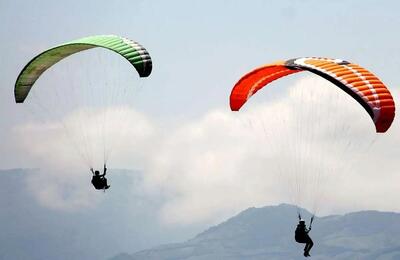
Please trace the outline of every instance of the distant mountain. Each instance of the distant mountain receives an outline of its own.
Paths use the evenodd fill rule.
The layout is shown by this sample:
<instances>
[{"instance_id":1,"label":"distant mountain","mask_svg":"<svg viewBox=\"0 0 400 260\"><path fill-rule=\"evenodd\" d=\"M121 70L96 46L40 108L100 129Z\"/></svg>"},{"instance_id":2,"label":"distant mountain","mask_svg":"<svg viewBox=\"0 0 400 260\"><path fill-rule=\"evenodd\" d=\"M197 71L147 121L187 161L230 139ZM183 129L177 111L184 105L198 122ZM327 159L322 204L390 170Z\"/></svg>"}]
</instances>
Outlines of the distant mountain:
<instances>
[{"instance_id":1,"label":"distant mountain","mask_svg":"<svg viewBox=\"0 0 400 260\"><path fill-rule=\"evenodd\" d=\"M262 208L250 208L221 224L211 228L186 242L159 246L152 249L141 251L131 255L123 254L116 256L108 260L181 260L185 259L196 260L235 260L244 259L248 260L269 259L305 259L302 255L303 245L294 242L294 230L297 223L297 207L285 204L277 206L270 206ZM311 252L312 259L353 259L378 260L400 259L400 214L395 213L372 211L362 211L339 216L340 215L316 218L310 233L315 245ZM306 211L304 214L309 220L310 214Z\"/></svg>"},{"instance_id":2,"label":"distant mountain","mask_svg":"<svg viewBox=\"0 0 400 260\"><path fill-rule=\"evenodd\" d=\"M18 169L11 170L0 170L0 260L41 260L45 259L58 260L71 260L106 259L120 252L136 251L172 241L178 241L189 238L198 232L201 228L168 229L159 223L158 211L163 201L146 197L141 187L142 180L140 172L128 170L118 170L110 169L108 178L112 186L107 192L95 191L90 183L91 174L88 172L87 178L83 177L82 182L86 183L91 195L97 198L97 204L72 211L65 211L48 208L40 204L29 186L29 179L37 177L40 170Z\"/></svg>"}]
</instances>

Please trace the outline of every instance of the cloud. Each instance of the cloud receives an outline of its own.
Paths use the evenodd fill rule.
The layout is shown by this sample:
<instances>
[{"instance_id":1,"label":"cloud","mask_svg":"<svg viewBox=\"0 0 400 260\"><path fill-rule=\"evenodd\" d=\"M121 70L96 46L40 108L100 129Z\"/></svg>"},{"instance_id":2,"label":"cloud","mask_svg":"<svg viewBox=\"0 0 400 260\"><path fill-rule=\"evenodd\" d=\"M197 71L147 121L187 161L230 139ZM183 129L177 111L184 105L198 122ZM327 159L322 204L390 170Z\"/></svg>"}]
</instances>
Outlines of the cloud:
<instances>
[{"instance_id":1,"label":"cloud","mask_svg":"<svg viewBox=\"0 0 400 260\"><path fill-rule=\"evenodd\" d=\"M393 174L396 170L393 163L397 160L391 150L394 146L392 142L398 143L399 138L393 131L377 138L388 137L380 144L376 144L376 135L372 121L360 105L335 86L325 80L313 77L308 77L300 80L288 89L288 93L274 100L250 100L248 106L242 112L234 113L225 109L217 109L209 112L201 118L186 123L171 131L161 141L145 169L149 187L164 194L168 199L161 211L164 222L177 224L207 221L219 221L247 207L287 202L299 204L320 214L336 213L356 209L374 209L396 210L397 189L393 183L398 183L398 177ZM383 202L379 199L390 186L391 197ZM376 165L392 165L392 167L376 169ZM369 194L364 192L367 186ZM387 177L378 177L383 174Z\"/></svg>"},{"instance_id":2,"label":"cloud","mask_svg":"<svg viewBox=\"0 0 400 260\"><path fill-rule=\"evenodd\" d=\"M90 180L87 175L81 174L76 174L83 171L75 167L70 167L66 169L62 169L61 167L51 168L45 165L43 169L37 170L36 174L32 174L27 177L26 181L28 189L34 196L39 203L41 205L47 208L60 211L73 211L95 207L101 198L95 195L91 189L88 189L88 185Z\"/></svg>"},{"instance_id":3,"label":"cloud","mask_svg":"<svg viewBox=\"0 0 400 260\"><path fill-rule=\"evenodd\" d=\"M146 150L149 142L154 134L155 129L145 116L127 107L113 107L104 111L100 109L79 109L56 121L33 121L17 127L14 131L18 138L18 144L24 152L27 164L40 169L37 174L30 176L27 181L31 191L42 205L57 210L79 210L95 205L99 200L90 184L91 174L89 170L90 166L96 169L103 167L104 155L110 160L109 168L131 168L140 167L139 161L149 154ZM109 115L106 123L102 123L106 111Z\"/></svg>"},{"instance_id":4,"label":"cloud","mask_svg":"<svg viewBox=\"0 0 400 260\"><path fill-rule=\"evenodd\" d=\"M175 125L162 124L128 107L114 109L124 113L124 120L114 119L107 135L112 140L123 139L113 151L110 163L111 167L140 169L143 173L144 183L143 189L144 195L165 202L160 209L160 219L168 225L218 222L250 206L261 206L285 202L297 203L321 214L337 213L358 209L400 210L397 205L398 189L394 183L399 183L396 166L397 144L400 140L397 122L388 133L376 137L371 119L361 106L338 88L325 80L314 77L305 77L272 98L266 90L256 94L240 112L231 112L227 107L210 110L201 117ZM75 209L84 208L96 202L96 198L83 191L89 188L80 184L88 173L76 169L76 174L66 173L60 178L57 171L49 171L31 182L32 189L43 204L56 209ZM60 125L51 123L46 125L31 124L20 127L21 141L31 155L49 168L66 168L76 161L77 154L71 147L61 143L64 132ZM88 111L80 110L71 114L62 121L69 123L81 115L91 119L85 123L88 138L98 136L97 122L103 112L99 110ZM101 157L95 165L102 165ZM41 190L40 181L47 188ZM71 128L78 133L80 128ZM122 134L121 129L129 130Z\"/></svg>"},{"instance_id":5,"label":"cloud","mask_svg":"<svg viewBox=\"0 0 400 260\"><path fill-rule=\"evenodd\" d=\"M146 176L150 189L162 190L169 200L161 211L163 219L168 222L184 222L188 223L200 221L216 215L228 216L233 210L245 207L250 202L258 201L260 196L272 188L270 181L262 183L257 182L260 173L252 173L252 168L262 156L251 157L255 154L254 147L257 143L255 139L246 141L246 134L236 127L238 123L234 115L226 111L218 110L211 112L198 121L181 126L166 137L153 153L152 159L147 161Z\"/></svg>"}]
</instances>

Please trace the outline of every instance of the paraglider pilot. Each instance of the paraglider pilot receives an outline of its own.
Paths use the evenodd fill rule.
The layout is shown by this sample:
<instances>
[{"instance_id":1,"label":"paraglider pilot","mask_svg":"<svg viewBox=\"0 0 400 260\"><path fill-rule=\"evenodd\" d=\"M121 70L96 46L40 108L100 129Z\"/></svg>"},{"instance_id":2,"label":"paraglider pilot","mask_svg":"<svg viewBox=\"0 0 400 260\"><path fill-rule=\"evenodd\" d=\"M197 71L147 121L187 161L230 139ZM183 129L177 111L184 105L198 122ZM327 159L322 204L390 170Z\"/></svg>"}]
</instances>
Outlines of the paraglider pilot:
<instances>
[{"instance_id":1,"label":"paraglider pilot","mask_svg":"<svg viewBox=\"0 0 400 260\"><path fill-rule=\"evenodd\" d=\"M107 184L107 178L105 178L106 173L107 169L105 163L104 166L103 174L99 174L101 173L97 170L95 172L92 167L90 170L92 173L93 174L92 181L91 181L94 187L99 190L102 189L104 190L109 188L111 186Z\"/></svg>"},{"instance_id":2,"label":"paraglider pilot","mask_svg":"<svg viewBox=\"0 0 400 260\"><path fill-rule=\"evenodd\" d=\"M307 228L304 220L300 218L299 221L299 223L295 231L295 238L296 242L301 243L305 243L304 254L305 257L309 257L310 256L309 252L313 246L313 242L309 235L308 234L311 230L311 222L309 228Z\"/></svg>"}]
</instances>

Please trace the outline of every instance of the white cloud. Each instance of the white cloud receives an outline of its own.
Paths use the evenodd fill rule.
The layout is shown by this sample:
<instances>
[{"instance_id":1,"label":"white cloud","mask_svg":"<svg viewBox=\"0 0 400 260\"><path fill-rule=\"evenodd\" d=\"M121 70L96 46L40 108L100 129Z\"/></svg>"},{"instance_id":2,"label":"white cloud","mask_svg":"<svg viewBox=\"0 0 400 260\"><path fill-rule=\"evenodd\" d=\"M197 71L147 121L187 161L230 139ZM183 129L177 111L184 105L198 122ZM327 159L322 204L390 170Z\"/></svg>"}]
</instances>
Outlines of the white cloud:
<instances>
[{"instance_id":1,"label":"white cloud","mask_svg":"<svg viewBox=\"0 0 400 260\"><path fill-rule=\"evenodd\" d=\"M115 107L106 112L110 114L106 124L101 123L105 112L101 110L77 110L59 121L45 122L31 122L16 128L15 131L18 137L18 145L22 147L28 165L39 168L38 174L32 175L28 180L29 187L42 205L59 210L78 210L95 204L99 199L90 184L91 174L89 170L90 166L96 169L103 167L103 153L109 154L110 160L109 168L130 168L139 167L138 163L149 153L145 150L154 133L154 128L143 115L126 107ZM103 148L106 142L106 149ZM107 140L102 139L107 136Z\"/></svg>"},{"instance_id":2,"label":"white cloud","mask_svg":"<svg viewBox=\"0 0 400 260\"><path fill-rule=\"evenodd\" d=\"M192 122L180 127L167 136L155 150L151 159L147 161L146 176L150 189L162 189L168 200L161 212L163 219L169 222L183 222L188 223L200 221L216 216L227 216L243 207L266 201L261 198L273 188L271 181L259 182L258 179L266 180L261 175L269 176L266 172L251 172L254 165L259 164L258 160L263 156L254 156L256 152L257 140L250 138L238 126L238 122L232 113L217 109L198 121Z\"/></svg>"},{"instance_id":3,"label":"white cloud","mask_svg":"<svg viewBox=\"0 0 400 260\"><path fill-rule=\"evenodd\" d=\"M148 185L157 191L162 190L168 199L161 211L163 219L170 223L188 223L206 221L219 221L249 206L260 206L285 202L300 203L310 209L319 209L322 214L342 212L353 209L369 208L399 210L396 206L397 188L392 184L398 181L398 177L390 173L395 167L380 170L371 168L379 162L385 165L392 164L396 159L390 150L395 146L391 142L367 148L376 137L371 119L361 106L336 87L325 80L313 77L301 79L289 91L288 96L266 103L249 100L248 108L239 115L224 109L211 111L201 118L187 123L170 132L158 146L146 168ZM378 174L385 174L385 179L379 178L379 183L370 193L371 199L360 203L360 195L369 196L364 192L366 187L373 188ZM390 186L392 199L379 203L378 199ZM296 193L297 185L305 185L300 190L302 200ZM398 142L398 137L393 136L393 131L389 139Z\"/></svg>"},{"instance_id":4,"label":"white cloud","mask_svg":"<svg viewBox=\"0 0 400 260\"><path fill-rule=\"evenodd\" d=\"M75 211L84 208L90 208L95 206L100 201L101 197L97 196L91 189L87 189L90 184L90 178L81 171L83 170L76 167L70 167L63 169L59 166L51 169L48 165L45 165L43 169L38 170L36 174L29 175L26 181L29 189L41 205L54 210L69 211Z\"/></svg>"},{"instance_id":5,"label":"white cloud","mask_svg":"<svg viewBox=\"0 0 400 260\"><path fill-rule=\"evenodd\" d=\"M303 184L304 204L309 209L313 209L313 202L317 201L322 214L342 212L357 209L400 210L397 203L399 178L396 173L396 156L400 139L396 122L391 130L376 141L365 154L366 149L374 138L374 128L370 118L361 106L326 80L311 77L299 80L287 93L274 100L270 98L264 104L262 97L268 97L268 92L258 93L241 112L232 112L227 108L213 109L203 116L176 126L169 125L161 129L158 124L144 115L130 109L124 110L123 128L129 130L120 146L112 154L111 167L119 168L132 167L143 171L146 195L166 201L160 210L160 218L168 224L188 224L202 222L217 222L247 207L293 202L291 195L295 194L297 184ZM27 125L21 128L26 133L22 140L28 152L37 159L42 158L39 164L53 167L69 165L76 160L76 155L70 148L61 143L62 128L50 125ZM80 173L67 178L55 178L57 173L43 176L47 188L43 190L32 181L32 186L41 201L54 208L83 208L90 204L93 198L83 191L89 188L77 185L87 173ZM95 136L99 111L94 111L87 123L89 136ZM108 135L114 139L121 135L121 121L116 120ZM65 184L77 186L68 192L72 197L64 197L62 188ZM325 197L314 182L321 184ZM65 121L74 120L75 114ZM304 179L296 182L297 175ZM321 173L322 179L314 178Z\"/></svg>"}]
</instances>

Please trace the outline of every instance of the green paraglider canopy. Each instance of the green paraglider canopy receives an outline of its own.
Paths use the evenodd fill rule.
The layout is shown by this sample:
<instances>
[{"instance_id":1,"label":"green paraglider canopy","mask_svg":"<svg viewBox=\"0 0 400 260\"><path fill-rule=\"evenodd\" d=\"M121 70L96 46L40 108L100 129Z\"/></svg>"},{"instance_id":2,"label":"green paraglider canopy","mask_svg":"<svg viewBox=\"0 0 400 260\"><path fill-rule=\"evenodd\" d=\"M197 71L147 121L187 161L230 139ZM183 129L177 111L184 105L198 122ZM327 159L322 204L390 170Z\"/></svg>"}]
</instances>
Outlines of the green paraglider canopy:
<instances>
[{"instance_id":1,"label":"green paraglider canopy","mask_svg":"<svg viewBox=\"0 0 400 260\"><path fill-rule=\"evenodd\" d=\"M140 77L146 77L150 75L152 68L152 63L150 55L145 48L138 43L125 38L113 35L101 35L97 36L92 36L83 38L62 44L53 48L49 49L38 55L29 62L20 73L15 84L14 94L17 103L23 103L35 82L42 74L46 70L61 60L73 54L86 50L99 47L111 50L121 55L132 64L139 74Z\"/></svg>"}]
</instances>

